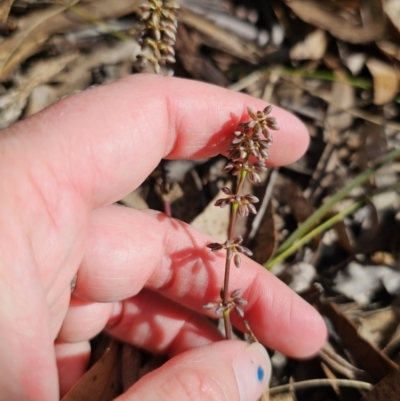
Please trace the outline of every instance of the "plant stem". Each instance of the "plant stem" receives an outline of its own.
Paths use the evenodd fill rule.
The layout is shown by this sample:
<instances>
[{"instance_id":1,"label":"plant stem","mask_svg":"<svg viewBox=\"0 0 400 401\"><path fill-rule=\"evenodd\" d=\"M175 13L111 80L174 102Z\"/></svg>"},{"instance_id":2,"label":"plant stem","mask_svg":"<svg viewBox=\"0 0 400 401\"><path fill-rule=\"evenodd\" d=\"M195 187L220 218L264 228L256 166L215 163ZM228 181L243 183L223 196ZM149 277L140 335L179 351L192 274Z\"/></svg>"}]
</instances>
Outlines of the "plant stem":
<instances>
[{"instance_id":1,"label":"plant stem","mask_svg":"<svg viewBox=\"0 0 400 401\"><path fill-rule=\"evenodd\" d=\"M223 299L223 305L227 307L229 300L229 288L230 272L232 257L232 253L226 252L225 272L224 276ZM228 231L228 239L229 241L233 240L234 236L234 230L238 212L238 203L233 203L231 206L230 217ZM225 330L226 339L232 339L232 326L230 320L230 309L226 308L223 312L223 315ZM242 189L245 179L246 179L247 171L242 171L238 178L237 187L235 193L236 195L239 194Z\"/></svg>"},{"instance_id":2,"label":"plant stem","mask_svg":"<svg viewBox=\"0 0 400 401\"><path fill-rule=\"evenodd\" d=\"M373 165L360 174L352 180L326 203L317 210L306 220L303 223L293 234L289 236L279 248L277 252L278 256L287 249L294 244L295 241L302 237L337 203L348 195L352 190L360 185L370 178L374 173L389 162L399 157L400 157L400 149L394 149L381 158Z\"/></svg>"},{"instance_id":3,"label":"plant stem","mask_svg":"<svg viewBox=\"0 0 400 401\"><path fill-rule=\"evenodd\" d=\"M223 294L223 304L226 305L228 304L229 294L229 289L230 269L232 256L229 257L229 253L227 252L225 267L224 285ZM225 333L226 339L231 339L232 337L232 326L230 320L230 309L224 309L223 314L224 323L225 329Z\"/></svg>"}]
</instances>

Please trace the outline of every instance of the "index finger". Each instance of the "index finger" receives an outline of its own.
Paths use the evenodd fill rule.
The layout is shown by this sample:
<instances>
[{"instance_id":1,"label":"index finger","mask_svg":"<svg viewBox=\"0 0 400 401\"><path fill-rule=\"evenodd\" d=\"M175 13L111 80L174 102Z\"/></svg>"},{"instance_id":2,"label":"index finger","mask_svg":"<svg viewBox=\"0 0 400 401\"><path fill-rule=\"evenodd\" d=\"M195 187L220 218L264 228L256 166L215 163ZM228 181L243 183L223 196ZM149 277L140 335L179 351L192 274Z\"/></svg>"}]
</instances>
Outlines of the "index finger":
<instances>
[{"instance_id":1,"label":"index finger","mask_svg":"<svg viewBox=\"0 0 400 401\"><path fill-rule=\"evenodd\" d=\"M179 159L205 158L225 152L231 134L245 114L247 105L259 110L265 107L265 102L246 95L210 85L193 81L149 75L134 75L105 86L86 91L59 102L41 113L14 126L13 141L21 135L25 137L19 144L26 149L23 156L45 161L56 176L65 178L90 206L97 207L117 201L141 184L162 158ZM303 154L308 144L308 135L305 127L295 116L275 106L272 114L276 117L281 130L275 133L269 164L280 165L291 163Z\"/></svg>"}]
</instances>

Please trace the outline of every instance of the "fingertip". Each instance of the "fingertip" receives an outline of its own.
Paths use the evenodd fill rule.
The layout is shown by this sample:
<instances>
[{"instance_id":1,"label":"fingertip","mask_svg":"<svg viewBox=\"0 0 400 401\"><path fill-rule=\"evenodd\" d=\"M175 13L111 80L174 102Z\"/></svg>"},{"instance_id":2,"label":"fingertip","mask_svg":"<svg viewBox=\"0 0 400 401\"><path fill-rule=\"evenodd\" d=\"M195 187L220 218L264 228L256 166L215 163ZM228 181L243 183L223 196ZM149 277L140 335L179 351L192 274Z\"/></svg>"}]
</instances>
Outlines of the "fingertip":
<instances>
[{"instance_id":1,"label":"fingertip","mask_svg":"<svg viewBox=\"0 0 400 401\"><path fill-rule=\"evenodd\" d=\"M319 351L327 339L327 327L321 315L309 304L309 312L305 312L301 318L304 329L303 328L301 337L298 337L298 343L295 339L292 343L287 343L287 355L300 359L310 358L316 355Z\"/></svg>"},{"instance_id":2,"label":"fingertip","mask_svg":"<svg viewBox=\"0 0 400 401\"><path fill-rule=\"evenodd\" d=\"M271 147L270 152L270 157L267 162L269 165L276 166L280 166L292 164L303 156L309 145L310 137L307 129L304 123L294 115L277 107L272 110L271 114L276 116L280 129L276 131L273 131L274 142Z\"/></svg>"},{"instance_id":3,"label":"fingertip","mask_svg":"<svg viewBox=\"0 0 400 401\"><path fill-rule=\"evenodd\" d=\"M160 368L145 376L117 400L126 401L133 399L149 400L160 399L167 401L177 400L184 401L217 399L221 401L256 401L262 394L269 382L271 374L271 364L266 350L259 344L248 344L243 341L222 341L187 351L170 360Z\"/></svg>"},{"instance_id":4,"label":"fingertip","mask_svg":"<svg viewBox=\"0 0 400 401\"><path fill-rule=\"evenodd\" d=\"M254 343L249 345L235 355L233 362L233 368L237 382L240 401L251 401L259 399L263 391L268 385L271 377L272 367L270 359L266 350L260 343Z\"/></svg>"},{"instance_id":5,"label":"fingertip","mask_svg":"<svg viewBox=\"0 0 400 401\"><path fill-rule=\"evenodd\" d=\"M327 329L324 321L315 308L294 292L275 276L256 265L255 275L249 277L249 286L242 295L249 301L245 314L250 326L256 337L261 343L290 357L297 358L307 358L316 354L323 344L327 337ZM233 323L242 323L233 316ZM252 295L247 297L247 293Z\"/></svg>"},{"instance_id":6,"label":"fingertip","mask_svg":"<svg viewBox=\"0 0 400 401\"><path fill-rule=\"evenodd\" d=\"M318 311L309 303L302 298L297 294L293 292L293 297L292 304L289 308L289 325L287 330L292 332L290 336L291 341L287 341L285 345L287 348L285 353L290 356L300 359L312 357L317 354L320 349L323 345L327 338L327 328L324 320Z\"/></svg>"}]
</instances>

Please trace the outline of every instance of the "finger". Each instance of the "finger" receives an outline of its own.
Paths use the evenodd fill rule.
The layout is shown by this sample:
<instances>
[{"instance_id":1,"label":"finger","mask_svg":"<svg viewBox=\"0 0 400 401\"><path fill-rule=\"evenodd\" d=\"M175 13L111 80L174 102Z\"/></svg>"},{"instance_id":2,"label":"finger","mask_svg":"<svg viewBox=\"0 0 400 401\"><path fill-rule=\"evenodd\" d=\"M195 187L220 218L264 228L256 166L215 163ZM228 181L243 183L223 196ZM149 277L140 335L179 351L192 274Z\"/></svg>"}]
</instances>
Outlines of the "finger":
<instances>
[{"instance_id":1,"label":"finger","mask_svg":"<svg viewBox=\"0 0 400 401\"><path fill-rule=\"evenodd\" d=\"M119 303L99 303L86 301L75 296L72 296L68 310L58 334L57 341L65 343L78 343L92 338L102 331L106 325L114 311L120 309Z\"/></svg>"},{"instance_id":2,"label":"finger","mask_svg":"<svg viewBox=\"0 0 400 401\"><path fill-rule=\"evenodd\" d=\"M55 343L55 349L57 361L57 367L59 380L60 394L61 399L85 373L89 362L91 349L90 344L87 340L83 342L70 344L68 343Z\"/></svg>"},{"instance_id":3,"label":"finger","mask_svg":"<svg viewBox=\"0 0 400 401\"><path fill-rule=\"evenodd\" d=\"M134 75L111 84L86 91L59 102L43 112L17 124L8 138L12 141L14 152L23 152L27 165L36 164L41 160L46 160L46 169L51 172L52 183L63 190L77 191L87 204L97 206L108 204L120 199L141 183L157 165L161 158L202 158L225 152L233 130L246 113L246 105L258 109L265 107L265 103L250 96L194 81L148 75ZM303 154L308 144L308 134L303 124L291 114L275 106L273 113L281 128L275 135L274 144L271 149L270 164L277 165L291 163ZM31 172L34 180L42 186L43 170L37 169ZM42 177L33 176L40 173Z\"/></svg>"},{"instance_id":4,"label":"finger","mask_svg":"<svg viewBox=\"0 0 400 401\"><path fill-rule=\"evenodd\" d=\"M73 297L65 320L58 337L57 342L70 343L81 342L96 336L107 324L107 332L123 341L155 353L163 353L173 356L192 348L197 347L216 341L221 340L221 336L216 327L207 319L151 291L144 290L135 296L122 302L110 303L93 303Z\"/></svg>"},{"instance_id":5,"label":"finger","mask_svg":"<svg viewBox=\"0 0 400 401\"><path fill-rule=\"evenodd\" d=\"M125 401L138 400L147 401L159 399L166 401L207 401L211 400L228 401L255 401L259 398L269 382L271 373L271 365L266 351L260 344L256 343L249 345L243 342L235 341L222 341L188 351L172 359L155 371L146 375L115 401Z\"/></svg>"},{"instance_id":6,"label":"finger","mask_svg":"<svg viewBox=\"0 0 400 401\"><path fill-rule=\"evenodd\" d=\"M203 233L173 219L166 218L163 214L149 211L139 211L119 206L109 206L92 213L85 256L78 274L77 285L75 290L78 296L95 302L109 302L127 298L136 294L145 286L159 292L163 295L187 307L200 312L204 312L202 306L209 302L219 302L219 293L222 281L225 261L223 253L211 253L205 245L211 242L211 238ZM325 340L326 330L324 323L316 311L275 277L253 261L244 257L240 269L232 267L230 285L231 290L241 289L249 304L245 309L245 315L258 339L269 346L291 356L298 357L308 356L316 352Z\"/></svg>"},{"instance_id":7,"label":"finger","mask_svg":"<svg viewBox=\"0 0 400 401\"><path fill-rule=\"evenodd\" d=\"M205 318L151 291L142 290L139 294L127 300L123 301L120 313L112 316L113 323L107 327L107 331L112 335L126 342L155 353L166 353L171 357L190 349L221 340L221 336L215 325Z\"/></svg>"}]
</instances>

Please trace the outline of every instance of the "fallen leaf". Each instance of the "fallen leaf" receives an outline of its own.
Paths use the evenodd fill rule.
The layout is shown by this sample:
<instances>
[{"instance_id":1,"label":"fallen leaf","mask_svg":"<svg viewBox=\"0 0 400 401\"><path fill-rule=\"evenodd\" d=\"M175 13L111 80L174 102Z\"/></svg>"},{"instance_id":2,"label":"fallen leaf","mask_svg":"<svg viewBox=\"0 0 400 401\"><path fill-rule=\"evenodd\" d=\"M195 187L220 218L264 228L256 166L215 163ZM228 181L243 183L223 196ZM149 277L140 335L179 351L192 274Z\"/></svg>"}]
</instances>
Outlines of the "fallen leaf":
<instances>
[{"instance_id":1,"label":"fallen leaf","mask_svg":"<svg viewBox=\"0 0 400 401\"><path fill-rule=\"evenodd\" d=\"M3 0L2 4L1 2L0 5L0 26L4 24L6 24L10 10L14 1L15 0Z\"/></svg>"},{"instance_id":2,"label":"fallen leaf","mask_svg":"<svg viewBox=\"0 0 400 401\"><path fill-rule=\"evenodd\" d=\"M250 247L253 253L252 259L261 264L266 263L274 252L276 248L276 237L274 217L274 211L273 206L271 200L270 200L264 214L263 214L257 233L251 242Z\"/></svg>"},{"instance_id":3,"label":"fallen leaf","mask_svg":"<svg viewBox=\"0 0 400 401\"><path fill-rule=\"evenodd\" d=\"M359 311L356 315L356 319L359 335L368 341L381 349L387 344L389 340L399 325L399 317L395 308L391 306L371 311ZM351 320L352 317L352 313L346 314Z\"/></svg>"},{"instance_id":4,"label":"fallen leaf","mask_svg":"<svg viewBox=\"0 0 400 401\"><path fill-rule=\"evenodd\" d=\"M371 42L382 38L384 31L383 19L380 23L375 23L368 26L360 26L350 23L346 19L341 17L339 13L335 13L325 7L321 6L321 2L312 0L286 0L286 4L300 19L321 29L326 30L338 39L351 43L358 44Z\"/></svg>"},{"instance_id":5,"label":"fallen leaf","mask_svg":"<svg viewBox=\"0 0 400 401\"><path fill-rule=\"evenodd\" d=\"M238 37L232 40L233 37L231 33L217 26L205 18L195 14L186 9L181 9L180 18L182 22L192 28L197 30L204 35L203 41L209 41L213 46L222 50L239 58L255 64L258 60L257 53L257 47L250 42L242 40Z\"/></svg>"},{"instance_id":6,"label":"fallen leaf","mask_svg":"<svg viewBox=\"0 0 400 401\"><path fill-rule=\"evenodd\" d=\"M400 46L397 44L391 41L387 40L380 40L382 41L377 41L376 44L381 51L385 53L385 54L398 60L400 60Z\"/></svg>"},{"instance_id":7,"label":"fallen leaf","mask_svg":"<svg viewBox=\"0 0 400 401\"><path fill-rule=\"evenodd\" d=\"M400 369L389 374L376 384L372 390L364 396L360 401L393 401L398 400L400 392Z\"/></svg>"},{"instance_id":8,"label":"fallen leaf","mask_svg":"<svg viewBox=\"0 0 400 401\"><path fill-rule=\"evenodd\" d=\"M320 60L324 55L326 51L328 42L325 31L317 29L306 36L303 41L297 43L290 51L290 57L295 60Z\"/></svg>"},{"instance_id":9,"label":"fallen leaf","mask_svg":"<svg viewBox=\"0 0 400 401\"><path fill-rule=\"evenodd\" d=\"M42 60L33 65L25 76L21 77L17 86L10 90L0 97L0 128L6 127L20 118L22 112L27 102L27 100L34 88L48 81L57 74L64 69L67 64L79 56L75 53L68 53L61 56L48 60Z\"/></svg>"},{"instance_id":10,"label":"fallen leaf","mask_svg":"<svg viewBox=\"0 0 400 401\"><path fill-rule=\"evenodd\" d=\"M51 82L47 85L41 85L34 88L29 98L28 104L24 113L24 117L37 113L57 100L73 93L77 91L86 89L90 84L92 80L92 71L97 68L101 68L105 69L107 66L120 64L126 61L130 65L139 52L140 48L136 41L132 40L128 40L115 43L110 47L100 46L88 54L81 54L74 60L68 63L68 69L62 69L60 72L46 80L46 82L55 81L58 85L51 85ZM115 77L110 77L103 83L108 83L127 74L122 75Z\"/></svg>"},{"instance_id":11,"label":"fallen leaf","mask_svg":"<svg viewBox=\"0 0 400 401\"><path fill-rule=\"evenodd\" d=\"M383 378L388 374L398 369L398 365L392 361L378 349L359 335L356 328L352 322L344 316L334 304L325 301L319 300L316 302L319 312L323 315L327 317L332 324L335 332L338 336L341 342L357 363L358 367L367 371L373 380L373 382L377 382Z\"/></svg>"},{"instance_id":12,"label":"fallen leaf","mask_svg":"<svg viewBox=\"0 0 400 401\"><path fill-rule=\"evenodd\" d=\"M399 33L400 33L400 2L397 0L387 0L383 2L383 4L384 12L394 26L395 26Z\"/></svg>"},{"instance_id":13,"label":"fallen leaf","mask_svg":"<svg viewBox=\"0 0 400 401\"><path fill-rule=\"evenodd\" d=\"M141 1L137 0L121 0L117 1L105 0L100 0L82 5L71 7L80 0L75 0L67 6L52 6L47 9L32 13L26 17L19 20L19 29L10 37L0 43L0 80L6 78L11 71L29 57L41 50L43 45L52 34L65 32L84 26L93 24L106 18L109 19L120 17L136 10ZM88 18L78 17L80 15L86 16Z\"/></svg>"},{"instance_id":14,"label":"fallen leaf","mask_svg":"<svg viewBox=\"0 0 400 401\"><path fill-rule=\"evenodd\" d=\"M387 103L391 101L396 95L398 90L398 86L399 80L397 73L394 67L375 58L371 58L367 60L366 65L373 78L374 90L374 103L377 105L382 105Z\"/></svg>"},{"instance_id":15,"label":"fallen leaf","mask_svg":"<svg viewBox=\"0 0 400 401\"><path fill-rule=\"evenodd\" d=\"M139 373L141 362L141 354L140 350L132 345L123 343L122 348L122 353L121 357L122 367L122 388L124 392L130 388L139 378Z\"/></svg>"},{"instance_id":16,"label":"fallen leaf","mask_svg":"<svg viewBox=\"0 0 400 401\"><path fill-rule=\"evenodd\" d=\"M110 339L109 345L101 357L85 374L62 399L62 401L110 401L122 393L121 382L121 366L120 347L118 342L114 339Z\"/></svg>"}]
</instances>

